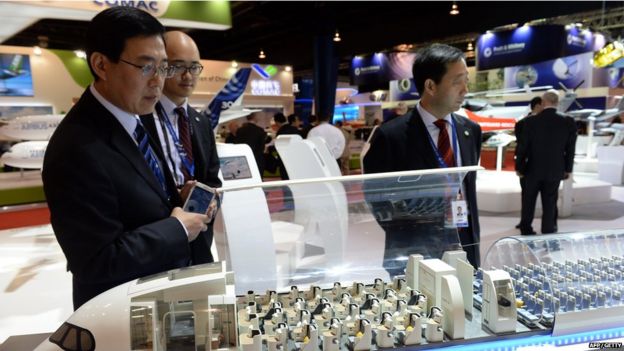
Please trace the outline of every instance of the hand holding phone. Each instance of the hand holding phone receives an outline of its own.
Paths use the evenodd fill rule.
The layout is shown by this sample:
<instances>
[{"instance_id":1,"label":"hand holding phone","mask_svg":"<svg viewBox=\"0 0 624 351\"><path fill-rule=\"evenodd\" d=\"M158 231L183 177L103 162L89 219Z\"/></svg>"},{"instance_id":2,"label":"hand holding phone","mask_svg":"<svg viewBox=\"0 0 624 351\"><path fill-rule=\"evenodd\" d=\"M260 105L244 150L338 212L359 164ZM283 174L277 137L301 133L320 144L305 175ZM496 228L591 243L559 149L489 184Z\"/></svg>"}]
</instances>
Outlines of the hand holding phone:
<instances>
[{"instance_id":1,"label":"hand holding phone","mask_svg":"<svg viewBox=\"0 0 624 351\"><path fill-rule=\"evenodd\" d=\"M218 211L220 204L220 197L216 190L204 184L197 182L193 187L183 207L184 211L202 214L207 214L211 221Z\"/></svg>"}]
</instances>

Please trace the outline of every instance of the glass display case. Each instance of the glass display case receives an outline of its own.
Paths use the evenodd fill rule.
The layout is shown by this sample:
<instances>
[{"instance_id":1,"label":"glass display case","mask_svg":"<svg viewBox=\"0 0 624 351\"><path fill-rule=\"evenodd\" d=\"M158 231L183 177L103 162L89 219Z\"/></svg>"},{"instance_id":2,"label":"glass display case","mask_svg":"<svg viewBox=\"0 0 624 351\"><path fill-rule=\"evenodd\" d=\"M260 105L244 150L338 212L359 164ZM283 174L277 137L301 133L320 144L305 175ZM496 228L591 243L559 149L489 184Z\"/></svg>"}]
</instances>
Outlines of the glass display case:
<instances>
[{"instance_id":1,"label":"glass display case","mask_svg":"<svg viewBox=\"0 0 624 351\"><path fill-rule=\"evenodd\" d=\"M267 290L288 291L292 285L309 284L330 287L335 282L372 281L378 277L388 282L392 277L403 274L409 254L420 253L426 258L442 258L442 252L461 248L454 216L466 216L466 208L452 209L465 174L480 169L478 166L449 169L416 171L280 182L269 182L251 186L223 188L223 203L214 229L219 258L225 260L236 275L236 294L245 294L250 290L261 292Z\"/></svg>"},{"instance_id":2,"label":"glass display case","mask_svg":"<svg viewBox=\"0 0 624 351\"><path fill-rule=\"evenodd\" d=\"M482 264L484 270L502 269L509 273L514 286L516 298L522 305L518 310L520 317L527 323L532 320L548 327L554 327L553 335L582 331L596 330L624 326L624 297L624 230L605 230L589 232L507 237L496 241L489 249Z\"/></svg>"}]
</instances>

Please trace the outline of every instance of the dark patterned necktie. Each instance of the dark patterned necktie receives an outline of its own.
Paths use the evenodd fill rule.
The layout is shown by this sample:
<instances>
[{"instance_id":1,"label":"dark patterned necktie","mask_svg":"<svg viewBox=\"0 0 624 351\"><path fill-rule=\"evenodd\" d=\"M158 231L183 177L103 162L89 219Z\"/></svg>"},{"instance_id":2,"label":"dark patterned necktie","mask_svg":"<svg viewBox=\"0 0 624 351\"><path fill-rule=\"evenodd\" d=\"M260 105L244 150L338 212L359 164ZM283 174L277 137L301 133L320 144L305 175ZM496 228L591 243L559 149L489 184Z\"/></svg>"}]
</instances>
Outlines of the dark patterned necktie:
<instances>
[{"instance_id":1,"label":"dark patterned necktie","mask_svg":"<svg viewBox=\"0 0 624 351\"><path fill-rule=\"evenodd\" d=\"M142 124L140 121L138 121L133 135L138 145L139 150L143 156L145 160L160 184L165 193L169 196L168 190L166 185L165 178L157 158L152 148L149 143L148 137Z\"/></svg>"},{"instance_id":2,"label":"dark patterned necktie","mask_svg":"<svg viewBox=\"0 0 624 351\"><path fill-rule=\"evenodd\" d=\"M447 121L443 119L437 119L434 123L439 129L439 134L437 143L438 151L440 155L444 161L447 167L454 167L455 165L454 155L450 145L450 140L448 132L446 127Z\"/></svg>"},{"instance_id":3,"label":"dark patterned necktie","mask_svg":"<svg viewBox=\"0 0 624 351\"><path fill-rule=\"evenodd\" d=\"M186 155L181 155L181 157L186 157L189 164L193 164L193 153L190 132L188 116L184 107L178 107L174 110L178 117L178 123L179 139ZM184 176L185 183L192 178L188 171L186 166L182 164L181 170Z\"/></svg>"}]
</instances>

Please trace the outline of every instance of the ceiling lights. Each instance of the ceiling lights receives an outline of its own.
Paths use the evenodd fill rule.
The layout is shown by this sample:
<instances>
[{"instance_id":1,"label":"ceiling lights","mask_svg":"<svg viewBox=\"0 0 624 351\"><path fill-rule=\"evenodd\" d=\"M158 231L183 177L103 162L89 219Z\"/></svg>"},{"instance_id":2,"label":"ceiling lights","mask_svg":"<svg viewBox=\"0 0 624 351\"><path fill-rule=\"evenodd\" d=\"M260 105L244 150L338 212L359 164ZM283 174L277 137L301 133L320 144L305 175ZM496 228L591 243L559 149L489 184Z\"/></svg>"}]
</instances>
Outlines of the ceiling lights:
<instances>
[{"instance_id":1,"label":"ceiling lights","mask_svg":"<svg viewBox=\"0 0 624 351\"><path fill-rule=\"evenodd\" d=\"M466 50L469 51L473 51L474 49L472 42L469 42L467 45L467 46Z\"/></svg>"},{"instance_id":2,"label":"ceiling lights","mask_svg":"<svg viewBox=\"0 0 624 351\"><path fill-rule=\"evenodd\" d=\"M266 57L266 56L263 50L261 49L258 57L261 59L265 59Z\"/></svg>"},{"instance_id":3,"label":"ceiling lights","mask_svg":"<svg viewBox=\"0 0 624 351\"><path fill-rule=\"evenodd\" d=\"M459 10L457 3L454 0L451 9L449 13L451 15L458 15L460 13Z\"/></svg>"},{"instance_id":4,"label":"ceiling lights","mask_svg":"<svg viewBox=\"0 0 624 351\"><path fill-rule=\"evenodd\" d=\"M78 58L85 59L87 58L87 56L85 52L86 51L80 50L75 50L74 53Z\"/></svg>"},{"instance_id":5,"label":"ceiling lights","mask_svg":"<svg viewBox=\"0 0 624 351\"><path fill-rule=\"evenodd\" d=\"M341 40L340 34L339 34L338 30L336 30L333 40L335 42L340 42Z\"/></svg>"},{"instance_id":6,"label":"ceiling lights","mask_svg":"<svg viewBox=\"0 0 624 351\"><path fill-rule=\"evenodd\" d=\"M231 67L233 68L237 68L238 66L237 60L236 62L234 59L231 63Z\"/></svg>"}]
</instances>

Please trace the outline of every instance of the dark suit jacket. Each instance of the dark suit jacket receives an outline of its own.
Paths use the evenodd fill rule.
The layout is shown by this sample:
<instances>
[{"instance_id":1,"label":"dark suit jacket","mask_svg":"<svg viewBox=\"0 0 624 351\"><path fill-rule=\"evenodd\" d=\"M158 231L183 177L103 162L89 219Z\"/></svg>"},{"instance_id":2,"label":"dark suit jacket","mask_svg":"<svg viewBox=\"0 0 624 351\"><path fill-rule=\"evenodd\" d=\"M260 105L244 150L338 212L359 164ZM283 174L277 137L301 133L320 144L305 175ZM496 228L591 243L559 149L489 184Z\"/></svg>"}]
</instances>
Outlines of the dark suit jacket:
<instances>
[{"instance_id":1,"label":"dark suit jacket","mask_svg":"<svg viewBox=\"0 0 624 351\"><path fill-rule=\"evenodd\" d=\"M264 149L267 137L267 133L260 127L253 123L244 123L237 131L235 139L235 144L246 144L250 146L254 155L261 176L263 175L264 169Z\"/></svg>"},{"instance_id":2,"label":"dark suit jacket","mask_svg":"<svg viewBox=\"0 0 624 351\"><path fill-rule=\"evenodd\" d=\"M200 182L213 187L221 187L221 182L218 175L220 165L216 149L214 133L211 127L209 119L198 112L189 105L187 110L192 132L191 137L193 152L193 157L195 168L195 179ZM212 225L207 230L201 233L191 244L191 248L192 264L198 264L212 262L214 261L210 250L213 238ZM140 117L147 131L154 140L158 140L158 136L155 119L152 114L140 116ZM157 141L155 150L164 160L164 154L161 143ZM171 152L176 152L172 146ZM159 107L155 111L162 111ZM170 132L165 128L167 134ZM162 118L165 116L158 116Z\"/></svg>"},{"instance_id":3,"label":"dark suit jacket","mask_svg":"<svg viewBox=\"0 0 624 351\"><path fill-rule=\"evenodd\" d=\"M531 117L533 117L533 115L529 115L516 122L515 126L514 127L514 134L516 137L516 139L515 158L517 158L518 149L518 145L521 143L522 136L522 132L526 123L527 120Z\"/></svg>"},{"instance_id":4,"label":"dark suit jacket","mask_svg":"<svg viewBox=\"0 0 624 351\"><path fill-rule=\"evenodd\" d=\"M547 108L540 113L527 119L516 151L516 169L519 173L537 180L550 181L555 181L563 179L564 172L572 173L576 139L576 127L573 119L557 112L555 108Z\"/></svg>"},{"instance_id":5,"label":"dark suit jacket","mask_svg":"<svg viewBox=\"0 0 624 351\"><path fill-rule=\"evenodd\" d=\"M78 307L93 297L117 285L133 279L187 265L190 259L190 252L187 235L181 223L170 215L174 203L179 202L179 196L170 201L139 151L135 142L113 115L101 105L87 89L60 124L51 138L45 155L42 175L45 193L51 214L51 223L58 241L68 261L68 268L73 274L74 308ZM171 175L166 171L169 186L173 185Z\"/></svg>"},{"instance_id":6,"label":"dark suit jacket","mask_svg":"<svg viewBox=\"0 0 624 351\"><path fill-rule=\"evenodd\" d=\"M375 132L371 141L371 145L363 160L365 173L376 173L440 168L433 149L431 145L426 127L416 108L411 113L396 118L381 125ZM461 157L462 165L466 166L477 165L480 156L481 144L481 129L479 125L464 117L453 114L452 118L456 128ZM471 239L461 242L470 244L479 243L480 232L476 194L476 172L470 172L464 177L465 197L470 213ZM476 252L478 262L478 248Z\"/></svg>"}]
</instances>

